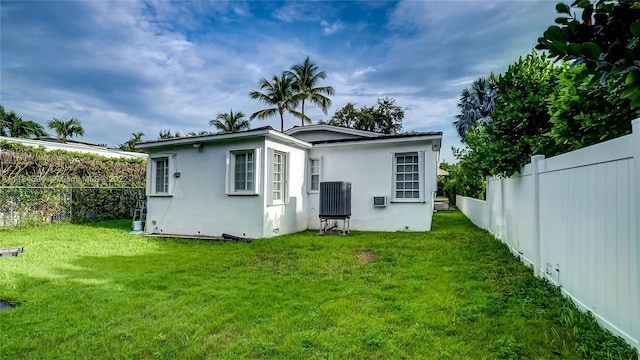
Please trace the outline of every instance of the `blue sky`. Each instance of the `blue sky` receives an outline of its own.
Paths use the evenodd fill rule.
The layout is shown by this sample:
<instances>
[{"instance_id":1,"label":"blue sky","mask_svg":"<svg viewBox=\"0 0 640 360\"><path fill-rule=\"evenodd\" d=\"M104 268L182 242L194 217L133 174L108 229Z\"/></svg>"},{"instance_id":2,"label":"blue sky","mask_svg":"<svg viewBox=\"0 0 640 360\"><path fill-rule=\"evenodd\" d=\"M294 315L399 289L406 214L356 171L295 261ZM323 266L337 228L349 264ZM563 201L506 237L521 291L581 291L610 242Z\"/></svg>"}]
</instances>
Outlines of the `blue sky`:
<instances>
[{"instance_id":1,"label":"blue sky","mask_svg":"<svg viewBox=\"0 0 640 360\"><path fill-rule=\"evenodd\" d=\"M328 116L312 106L304 111L316 122L327 118L350 101L360 106L373 106L378 98L391 97L406 109L404 131L444 131L442 159L452 162L451 147L460 145L452 125L460 92L476 78L505 71L509 65L532 50L537 39L556 17L555 1L303 1L296 2L238 1L115 1L4 1L0 3L0 104L24 118L45 124L50 118L79 118L87 133L81 140L115 146L128 140L132 132L143 131L145 140L155 140L161 128L184 132L214 130L208 123L218 114L233 109L249 115L265 106L248 96L262 77L271 78L308 57L329 75L320 85L332 85L336 91ZM270 125L279 130L279 118L253 120L252 127ZM285 128L296 125L300 121L286 115Z\"/></svg>"}]
</instances>

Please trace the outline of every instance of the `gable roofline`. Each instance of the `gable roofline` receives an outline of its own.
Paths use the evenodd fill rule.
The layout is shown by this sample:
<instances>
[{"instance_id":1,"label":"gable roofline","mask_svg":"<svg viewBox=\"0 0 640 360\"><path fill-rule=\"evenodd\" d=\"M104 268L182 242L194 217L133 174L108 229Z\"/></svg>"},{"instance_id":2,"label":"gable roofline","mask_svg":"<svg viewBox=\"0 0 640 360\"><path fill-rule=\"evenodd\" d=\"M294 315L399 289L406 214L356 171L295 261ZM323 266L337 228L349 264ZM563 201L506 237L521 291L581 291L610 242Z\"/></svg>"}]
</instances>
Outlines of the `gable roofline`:
<instances>
[{"instance_id":1,"label":"gable roofline","mask_svg":"<svg viewBox=\"0 0 640 360\"><path fill-rule=\"evenodd\" d=\"M291 136L298 133L313 131L329 131L333 132L346 134L368 138L372 138L382 136L386 134L384 134L375 132L360 130L338 126L325 124L312 124L314 125L298 126L294 126L293 128L287 129L284 133Z\"/></svg>"},{"instance_id":2,"label":"gable roofline","mask_svg":"<svg viewBox=\"0 0 640 360\"><path fill-rule=\"evenodd\" d=\"M136 149L149 149L170 146L186 145L200 143L208 143L238 139L246 139L258 137L264 137L273 139L303 148L312 148L312 144L276 131L269 126L232 133L225 133L206 135L193 136L167 139L161 139L154 141L141 142L136 144Z\"/></svg>"},{"instance_id":3,"label":"gable roofline","mask_svg":"<svg viewBox=\"0 0 640 360\"><path fill-rule=\"evenodd\" d=\"M323 147L336 146L342 144L367 144L390 143L413 141L438 140L441 142L443 133L441 132L410 132L412 133L392 134L381 134L380 136L373 138L347 139L341 139L323 140L311 142L314 147Z\"/></svg>"}]
</instances>

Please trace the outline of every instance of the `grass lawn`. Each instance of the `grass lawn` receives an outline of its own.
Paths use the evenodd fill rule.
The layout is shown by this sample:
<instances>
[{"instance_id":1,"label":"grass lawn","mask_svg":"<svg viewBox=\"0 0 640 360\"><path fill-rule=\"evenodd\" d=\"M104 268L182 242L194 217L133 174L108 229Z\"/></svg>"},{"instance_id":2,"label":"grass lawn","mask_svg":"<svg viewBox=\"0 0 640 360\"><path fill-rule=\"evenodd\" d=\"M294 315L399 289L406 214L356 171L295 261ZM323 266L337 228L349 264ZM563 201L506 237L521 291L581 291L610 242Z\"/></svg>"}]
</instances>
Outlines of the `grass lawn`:
<instances>
[{"instance_id":1,"label":"grass lawn","mask_svg":"<svg viewBox=\"0 0 640 360\"><path fill-rule=\"evenodd\" d=\"M351 236L317 236L313 231L244 243L212 243L197 241L154 239L126 234L131 221L105 222L92 225L61 224L0 232L0 247L25 246L19 257L0 258L0 298L19 304L13 309L0 312L0 359L79 359L83 358L134 359L268 358L277 359L510 359L610 358L637 359L637 354L620 339L599 328L590 316L578 312L557 290L532 275L501 243L475 227L459 212L435 213L432 233L390 233L356 232Z\"/></svg>"}]
</instances>

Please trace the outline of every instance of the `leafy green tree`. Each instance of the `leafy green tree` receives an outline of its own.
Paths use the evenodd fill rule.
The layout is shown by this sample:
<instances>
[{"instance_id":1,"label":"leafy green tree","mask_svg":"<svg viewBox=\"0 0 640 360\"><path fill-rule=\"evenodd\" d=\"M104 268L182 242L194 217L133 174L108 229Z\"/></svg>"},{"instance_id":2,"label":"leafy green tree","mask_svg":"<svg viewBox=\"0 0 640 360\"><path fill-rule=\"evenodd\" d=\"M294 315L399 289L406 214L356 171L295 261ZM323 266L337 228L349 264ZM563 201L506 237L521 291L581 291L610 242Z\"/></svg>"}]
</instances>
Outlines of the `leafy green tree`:
<instances>
[{"instance_id":1,"label":"leafy green tree","mask_svg":"<svg viewBox=\"0 0 640 360\"><path fill-rule=\"evenodd\" d=\"M472 162L466 155L469 150L453 149L454 154L459 162L455 164L448 164L444 161L440 166L440 168L449 172L449 175L441 178L438 182L439 189L452 205L456 205L456 195L466 196L478 199L485 199L485 194L486 184L478 166Z\"/></svg>"},{"instance_id":2,"label":"leafy green tree","mask_svg":"<svg viewBox=\"0 0 640 360\"><path fill-rule=\"evenodd\" d=\"M330 125L346 127L361 130L390 134L399 133L402 129L402 123L405 109L395 103L395 99L391 98L383 98L377 99L377 103L372 107L364 106L358 110L353 103L348 103L342 108L336 111L332 117L326 122L321 122Z\"/></svg>"},{"instance_id":3,"label":"leafy green tree","mask_svg":"<svg viewBox=\"0 0 640 360\"><path fill-rule=\"evenodd\" d=\"M210 120L209 124L216 127L219 133L233 133L249 129L250 127L250 123L245 117L244 113L239 111L235 113L232 109L227 113L219 113L215 120Z\"/></svg>"},{"instance_id":4,"label":"leafy green tree","mask_svg":"<svg viewBox=\"0 0 640 360\"><path fill-rule=\"evenodd\" d=\"M597 83L593 84L584 70L584 64L570 68L565 68L558 78L558 85L549 97L549 111L552 127L548 135L555 141L555 150L544 155L550 156L555 154L574 150L618 137L631 132L631 121L636 117L630 106L631 99L621 97L624 87L614 82L608 82L604 84Z\"/></svg>"},{"instance_id":5,"label":"leafy green tree","mask_svg":"<svg viewBox=\"0 0 640 360\"><path fill-rule=\"evenodd\" d=\"M318 71L318 66L310 62L309 56L302 64L294 65L289 73L293 80L292 86L296 98L301 104L301 125L304 126L306 122L312 121L305 114L305 103L307 99L312 103L321 108L324 114L327 114L328 107L331 105L331 100L327 96L334 95L334 89L330 86L326 86L320 87L315 85L320 81L326 78L326 73L323 71Z\"/></svg>"},{"instance_id":6,"label":"leafy green tree","mask_svg":"<svg viewBox=\"0 0 640 360\"><path fill-rule=\"evenodd\" d=\"M295 110L297 103L297 99L293 91L293 83L294 81L289 72L283 72L281 76L274 75L271 82L265 78L260 80L259 85L261 91L251 91L249 95L253 99L258 100L272 107L257 111L250 116L250 120L253 120L254 118L263 119L279 114L281 125L280 131L284 132L284 112L286 111L300 119L305 119L302 113Z\"/></svg>"},{"instance_id":7,"label":"leafy green tree","mask_svg":"<svg viewBox=\"0 0 640 360\"><path fill-rule=\"evenodd\" d=\"M558 66L551 63L545 56L532 51L524 59L520 58L516 63L510 65L506 73L500 77L497 83L497 90L500 95L496 100L495 108L491 115L491 120L466 134L466 142L476 162L478 160L483 175L497 175L510 176L520 170L522 166L529 162L532 155L555 153L554 141L546 135L551 129L552 125L546 101L554 92L558 82L558 76L566 65Z\"/></svg>"},{"instance_id":8,"label":"leafy green tree","mask_svg":"<svg viewBox=\"0 0 640 360\"><path fill-rule=\"evenodd\" d=\"M457 105L460 112L456 117L457 120L453 123L463 144L465 140L466 133L475 127L478 122L485 122L490 120L490 115L495 107L495 102L497 95L497 83L498 77L492 72L488 78L479 78L474 81L470 88L466 88L461 92L460 99Z\"/></svg>"},{"instance_id":9,"label":"leafy green tree","mask_svg":"<svg viewBox=\"0 0 640 360\"><path fill-rule=\"evenodd\" d=\"M144 132L133 132L135 133L131 133L132 137L124 143L119 146L120 151L121 150L128 151L138 151L135 147L136 143L138 143L142 141L142 137L144 136Z\"/></svg>"},{"instance_id":10,"label":"leafy green tree","mask_svg":"<svg viewBox=\"0 0 640 360\"><path fill-rule=\"evenodd\" d=\"M52 129L56 134L58 138L65 142L71 137L78 136L84 136L85 132L81 124L80 120L76 118L72 118L68 120L61 120L54 117L49 121L47 123L48 128Z\"/></svg>"},{"instance_id":11,"label":"leafy green tree","mask_svg":"<svg viewBox=\"0 0 640 360\"><path fill-rule=\"evenodd\" d=\"M329 120L325 122L320 122L330 125L356 129L358 125L358 118L360 115L360 109L356 108L354 103L349 102L342 108L336 111L333 116Z\"/></svg>"},{"instance_id":12,"label":"leafy green tree","mask_svg":"<svg viewBox=\"0 0 640 360\"><path fill-rule=\"evenodd\" d=\"M575 65L585 63L588 74L593 75L593 81L603 83L609 80L620 84L624 83L625 89L620 95L631 100L630 107L640 112L640 3L635 1L621 1L599 0L593 3L588 0L575 0L571 6L559 2L556 6L559 16L555 20L556 25L550 26L538 40L536 48L550 51L550 58L562 59L574 61ZM571 7L575 7L578 11L571 13ZM576 18L579 13L581 18Z\"/></svg>"}]
</instances>

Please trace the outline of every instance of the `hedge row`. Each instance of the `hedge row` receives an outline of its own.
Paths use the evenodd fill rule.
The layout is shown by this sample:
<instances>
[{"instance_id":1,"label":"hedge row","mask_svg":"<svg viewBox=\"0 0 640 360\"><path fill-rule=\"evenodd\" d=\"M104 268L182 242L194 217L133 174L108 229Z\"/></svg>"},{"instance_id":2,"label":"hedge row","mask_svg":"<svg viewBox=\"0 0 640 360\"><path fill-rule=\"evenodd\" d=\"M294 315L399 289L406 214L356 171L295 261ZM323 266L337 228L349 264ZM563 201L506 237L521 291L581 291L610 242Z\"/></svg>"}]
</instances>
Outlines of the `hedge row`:
<instances>
[{"instance_id":1,"label":"hedge row","mask_svg":"<svg viewBox=\"0 0 640 360\"><path fill-rule=\"evenodd\" d=\"M62 150L47 151L42 148L36 148L8 142L0 142L0 226L13 226L28 222L47 222L61 220L69 220L75 222L94 220L119 219L131 217L137 201L144 199L146 161L138 159L108 158L91 154L76 153Z\"/></svg>"}]
</instances>

